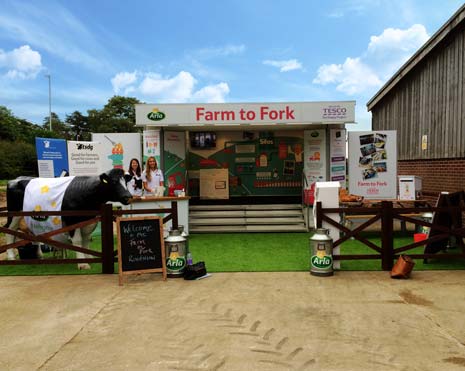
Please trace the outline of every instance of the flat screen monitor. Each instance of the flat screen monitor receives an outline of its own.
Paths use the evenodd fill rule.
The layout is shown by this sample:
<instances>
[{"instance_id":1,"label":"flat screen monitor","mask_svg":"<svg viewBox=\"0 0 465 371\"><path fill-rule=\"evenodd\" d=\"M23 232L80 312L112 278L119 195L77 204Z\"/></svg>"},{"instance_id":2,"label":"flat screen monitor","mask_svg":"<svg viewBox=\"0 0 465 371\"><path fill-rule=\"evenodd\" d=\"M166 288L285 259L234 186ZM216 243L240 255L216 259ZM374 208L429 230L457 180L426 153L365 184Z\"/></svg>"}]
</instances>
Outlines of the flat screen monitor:
<instances>
[{"instance_id":1,"label":"flat screen monitor","mask_svg":"<svg viewBox=\"0 0 465 371\"><path fill-rule=\"evenodd\" d=\"M205 149L216 148L216 133L211 131L206 131L202 132L191 132L190 135L190 140L191 148L198 149Z\"/></svg>"}]
</instances>

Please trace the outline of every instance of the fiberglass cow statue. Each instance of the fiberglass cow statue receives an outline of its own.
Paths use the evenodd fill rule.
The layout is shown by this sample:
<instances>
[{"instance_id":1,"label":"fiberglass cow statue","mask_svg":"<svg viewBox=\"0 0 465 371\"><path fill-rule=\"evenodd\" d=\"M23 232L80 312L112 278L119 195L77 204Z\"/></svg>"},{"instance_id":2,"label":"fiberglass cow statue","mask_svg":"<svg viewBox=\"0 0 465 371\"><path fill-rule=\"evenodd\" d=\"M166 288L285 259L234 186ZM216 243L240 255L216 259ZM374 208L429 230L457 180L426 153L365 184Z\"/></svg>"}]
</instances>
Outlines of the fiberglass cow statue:
<instances>
[{"instance_id":1,"label":"fiberglass cow statue","mask_svg":"<svg viewBox=\"0 0 465 371\"><path fill-rule=\"evenodd\" d=\"M113 169L98 176L74 176L58 178L42 178L22 177L9 181L7 187L7 211L48 211L61 210L66 211L71 210L99 210L101 205L109 201L118 202L127 205L131 200L132 196L127 189L123 169ZM66 225L70 225L90 219L90 216L53 216L49 217L25 217L26 224L31 233L40 234L61 228ZM54 239L65 242L70 238L73 245L89 248L91 235L97 224L91 224L63 234L55 235ZM8 218L6 227L14 230L18 229L21 217ZM16 260L15 249L8 249L7 254L8 260ZM90 269L89 263L77 265L79 269ZM13 243L15 237L7 234L7 244ZM86 258L85 254L76 251L77 258ZM40 246L37 253L41 256Z\"/></svg>"}]
</instances>

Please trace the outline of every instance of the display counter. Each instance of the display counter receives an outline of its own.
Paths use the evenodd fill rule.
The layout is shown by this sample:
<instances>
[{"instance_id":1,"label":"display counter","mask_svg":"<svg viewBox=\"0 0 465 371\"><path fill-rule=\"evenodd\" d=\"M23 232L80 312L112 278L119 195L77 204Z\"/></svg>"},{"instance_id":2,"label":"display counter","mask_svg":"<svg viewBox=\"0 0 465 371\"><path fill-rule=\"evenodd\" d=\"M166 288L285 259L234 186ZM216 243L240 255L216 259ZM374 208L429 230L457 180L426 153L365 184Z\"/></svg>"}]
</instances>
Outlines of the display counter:
<instances>
[{"instance_id":1,"label":"display counter","mask_svg":"<svg viewBox=\"0 0 465 371\"><path fill-rule=\"evenodd\" d=\"M151 209L158 209L171 208L171 201L177 201L178 225L184 226L184 231L189 235L189 203L190 197L186 196L182 197L162 197L147 196L139 198L134 198L128 208L132 210ZM172 222L170 219L164 226L164 232L165 236L167 235L172 226ZM159 216L164 216L167 214L164 213Z\"/></svg>"}]
</instances>

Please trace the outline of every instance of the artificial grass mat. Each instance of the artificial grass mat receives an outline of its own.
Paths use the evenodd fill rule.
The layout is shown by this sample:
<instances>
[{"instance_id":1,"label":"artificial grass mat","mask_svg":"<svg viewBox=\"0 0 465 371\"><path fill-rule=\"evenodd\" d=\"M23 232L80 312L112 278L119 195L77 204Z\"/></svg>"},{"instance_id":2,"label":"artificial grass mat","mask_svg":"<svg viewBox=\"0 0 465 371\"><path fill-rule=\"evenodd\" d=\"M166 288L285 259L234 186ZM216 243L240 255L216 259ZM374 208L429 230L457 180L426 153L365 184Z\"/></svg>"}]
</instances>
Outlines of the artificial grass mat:
<instances>
[{"instance_id":1,"label":"artificial grass mat","mask_svg":"<svg viewBox=\"0 0 465 371\"><path fill-rule=\"evenodd\" d=\"M208 272L269 272L292 271L310 271L310 238L313 233L232 233L230 234L194 234L189 236L188 243L193 256L194 262L204 261ZM0 275L42 275L65 274L101 274L101 264L91 264L91 270L79 271L76 264L55 264L53 265L34 265L0 266ZM422 259L416 259L414 270L465 270L465 259L446 260L442 259L431 259L425 264ZM376 260L363 260L341 261L341 270L381 271L381 259ZM348 240L341 246L341 254L374 254L373 250L356 240ZM404 246L413 242L413 233L407 233L395 232L395 247ZM364 232L363 236L378 246L381 245L379 232ZM93 235L92 249L100 249L100 236ZM422 253L424 248L419 247L405 253ZM449 249L449 253L456 253L458 249ZM115 273L119 272L118 267L115 263Z\"/></svg>"},{"instance_id":2,"label":"artificial grass mat","mask_svg":"<svg viewBox=\"0 0 465 371\"><path fill-rule=\"evenodd\" d=\"M291 271L310 271L310 238L313 233L241 233L235 234L194 234L189 237L189 246L195 261L205 261L208 272L268 272ZM426 264L420 259L416 259L414 270L437 270L446 269L450 270L465 269L465 259L457 260L429 259ZM347 270L376 271L381 270L381 259L374 260L363 260L341 261L341 270ZM341 255L356 254L374 254L375 252L367 246L356 240L348 240L342 244ZM395 248L413 243L413 234L395 232ZM375 232L366 232L362 235L377 246L381 246L380 234ZM424 247L419 247L405 253L423 253ZM448 252L455 253L457 249L452 249Z\"/></svg>"}]
</instances>

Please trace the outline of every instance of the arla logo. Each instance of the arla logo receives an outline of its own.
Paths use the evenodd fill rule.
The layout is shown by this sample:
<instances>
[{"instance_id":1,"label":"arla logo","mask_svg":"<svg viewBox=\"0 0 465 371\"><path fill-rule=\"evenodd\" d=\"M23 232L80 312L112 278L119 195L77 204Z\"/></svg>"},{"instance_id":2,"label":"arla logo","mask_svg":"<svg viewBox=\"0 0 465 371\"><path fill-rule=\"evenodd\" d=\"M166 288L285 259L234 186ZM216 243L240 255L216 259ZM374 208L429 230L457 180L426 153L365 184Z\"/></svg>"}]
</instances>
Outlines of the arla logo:
<instances>
[{"instance_id":1,"label":"arla logo","mask_svg":"<svg viewBox=\"0 0 465 371\"><path fill-rule=\"evenodd\" d=\"M319 136L319 132L315 131L314 131L310 134L312 138L313 136L314 138Z\"/></svg>"},{"instance_id":2,"label":"arla logo","mask_svg":"<svg viewBox=\"0 0 465 371\"><path fill-rule=\"evenodd\" d=\"M164 119L166 115L162 112L158 111L158 110L159 109L155 108L150 112L148 113L147 118L154 121L159 121Z\"/></svg>"},{"instance_id":3,"label":"arla logo","mask_svg":"<svg viewBox=\"0 0 465 371\"><path fill-rule=\"evenodd\" d=\"M323 269L325 268L329 268L332 264L332 257L327 255L326 255L322 257L321 258L315 255L311 257L311 263L313 267Z\"/></svg>"},{"instance_id":4,"label":"arla logo","mask_svg":"<svg viewBox=\"0 0 465 371\"><path fill-rule=\"evenodd\" d=\"M166 259L166 268L172 271L178 271L184 268L185 264L185 259L182 257L177 257L176 259L172 259L170 258Z\"/></svg>"}]
</instances>

